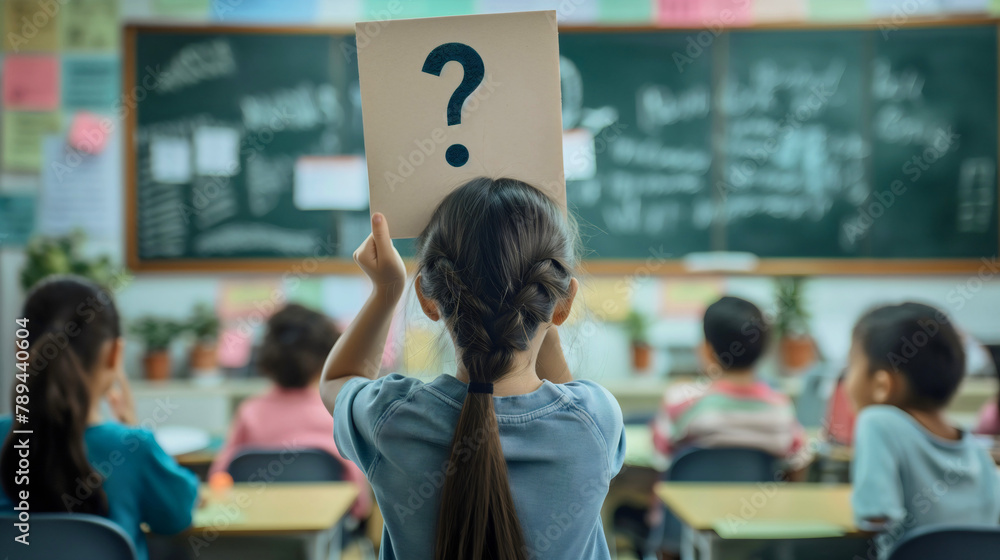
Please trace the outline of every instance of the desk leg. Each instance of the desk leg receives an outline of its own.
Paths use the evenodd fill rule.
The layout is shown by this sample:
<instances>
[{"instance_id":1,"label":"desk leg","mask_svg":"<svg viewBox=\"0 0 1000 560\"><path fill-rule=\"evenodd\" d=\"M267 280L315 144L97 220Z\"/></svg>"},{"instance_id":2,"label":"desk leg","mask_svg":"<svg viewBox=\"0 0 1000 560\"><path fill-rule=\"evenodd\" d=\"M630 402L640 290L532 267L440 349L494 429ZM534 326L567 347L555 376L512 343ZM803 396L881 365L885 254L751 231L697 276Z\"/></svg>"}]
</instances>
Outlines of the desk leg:
<instances>
[{"instance_id":1,"label":"desk leg","mask_svg":"<svg viewBox=\"0 0 1000 560\"><path fill-rule=\"evenodd\" d=\"M698 560L715 560L721 556L718 554L719 538L712 530L702 531L697 531L691 530L691 540L694 550L690 552L693 559L696 550Z\"/></svg>"},{"instance_id":2,"label":"desk leg","mask_svg":"<svg viewBox=\"0 0 1000 560\"><path fill-rule=\"evenodd\" d=\"M339 524L327 530L310 533L305 536L306 552L306 556L307 560L340 560L341 556L341 524Z\"/></svg>"},{"instance_id":3,"label":"desk leg","mask_svg":"<svg viewBox=\"0 0 1000 560\"><path fill-rule=\"evenodd\" d=\"M681 560L696 560L695 551L695 543L696 533L693 528L686 524L683 524L682 529L680 549Z\"/></svg>"}]
</instances>

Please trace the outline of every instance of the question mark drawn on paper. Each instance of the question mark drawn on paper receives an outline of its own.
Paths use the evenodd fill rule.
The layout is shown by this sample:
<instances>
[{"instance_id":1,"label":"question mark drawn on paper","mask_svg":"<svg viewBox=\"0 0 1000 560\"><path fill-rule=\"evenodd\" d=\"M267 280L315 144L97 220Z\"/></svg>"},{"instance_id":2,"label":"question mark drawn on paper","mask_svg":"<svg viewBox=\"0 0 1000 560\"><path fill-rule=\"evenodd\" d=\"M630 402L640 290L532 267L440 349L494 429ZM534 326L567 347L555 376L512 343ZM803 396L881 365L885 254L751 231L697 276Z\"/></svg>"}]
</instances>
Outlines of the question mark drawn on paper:
<instances>
[{"instance_id":1,"label":"question mark drawn on paper","mask_svg":"<svg viewBox=\"0 0 1000 560\"><path fill-rule=\"evenodd\" d=\"M464 74L463 79L450 98L447 108L447 118L448 126L456 125L461 123L461 113L464 102L484 79L485 69L483 61L479 54L470 46L460 43L446 43L435 48L428 55L422 67L423 72L438 76L447 62L454 61L458 62L464 67ZM469 156L468 148L461 144L453 144L447 148L445 156L448 163L454 167L460 167L467 163Z\"/></svg>"}]
</instances>

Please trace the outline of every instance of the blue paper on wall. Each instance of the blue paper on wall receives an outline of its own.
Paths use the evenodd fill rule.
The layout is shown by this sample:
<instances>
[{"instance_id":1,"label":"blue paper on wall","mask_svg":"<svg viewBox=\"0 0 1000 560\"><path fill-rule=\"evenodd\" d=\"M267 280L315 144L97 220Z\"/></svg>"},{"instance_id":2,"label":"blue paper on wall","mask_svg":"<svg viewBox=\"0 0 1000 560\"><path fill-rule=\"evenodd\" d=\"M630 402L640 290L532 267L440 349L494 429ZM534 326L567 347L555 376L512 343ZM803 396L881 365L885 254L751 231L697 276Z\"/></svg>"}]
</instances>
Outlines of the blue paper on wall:
<instances>
[{"instance_id":1,"label":"blue paper on wall","mask_svg":"<svg viewBox=\"0 0 1000 560\"><path fill-rule=\"evenodd\" d=\"M25 245L33 230L34 224L36 198L32 195L0 195L0 246Z\"/></svg>"},{"instance_id":2,"label":"blue paper on wall","mask_svg":"<svg viewBox=\"0 0 1000 560\"><path fill-rule=\"evenodd\" d=\"M111 109L119 98L120 74L119 58L115 56L85 55L68 55L63 57L62 66L63 104L66 109L71 110L85 109L99 111Z\"/></svg>"},{"instance_id":3,"label":"blue paper on wall","mask_svg":"<svg viewBox=\"0 0 1000 560\"><path fill-rule=\"evenodd\" d=\"M297 0L293 2L280 2L273 0L212 0L210 15L214 21L233 22L292 23L313 23L318 15L318 7L317 0Z\"/></svg>"}]
</instances>

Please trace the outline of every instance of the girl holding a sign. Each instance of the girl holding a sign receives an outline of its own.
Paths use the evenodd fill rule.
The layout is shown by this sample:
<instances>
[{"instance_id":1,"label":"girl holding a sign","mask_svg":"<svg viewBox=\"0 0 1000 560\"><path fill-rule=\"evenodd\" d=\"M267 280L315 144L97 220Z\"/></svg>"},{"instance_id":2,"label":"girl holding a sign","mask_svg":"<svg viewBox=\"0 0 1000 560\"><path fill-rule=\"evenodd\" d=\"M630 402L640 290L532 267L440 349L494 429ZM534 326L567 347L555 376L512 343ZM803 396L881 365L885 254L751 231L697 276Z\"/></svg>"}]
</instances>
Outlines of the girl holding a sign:
<instances>
[{"instance_id":1,"label":"girl holding a sign","mask_svg":"<svg viewBox=\"0 0 1000 560\"><path fill-rule=\"evenodd\" d=\"M535 188L516 180L477 178L446 197L419 238L415 292L427 317L444 322L456 345L458 372L426 382L396 374L376 379L392 316L407 279L403 262L393 246L385 216L372 216L372 233L353 256L374 284L372 295L332 350L325 366L321 390L334 419L336 442L343 455L358 464L371 482L385 518L382 558L431 559L515 559L538 558L594 559L610 558L599 514L610 482L623 465L625 443L621 410L611 394L594 382L572 380L561 349L557 329L568 317L576 293L574 235L562 211Z\"/></svg>"}]
</instances>

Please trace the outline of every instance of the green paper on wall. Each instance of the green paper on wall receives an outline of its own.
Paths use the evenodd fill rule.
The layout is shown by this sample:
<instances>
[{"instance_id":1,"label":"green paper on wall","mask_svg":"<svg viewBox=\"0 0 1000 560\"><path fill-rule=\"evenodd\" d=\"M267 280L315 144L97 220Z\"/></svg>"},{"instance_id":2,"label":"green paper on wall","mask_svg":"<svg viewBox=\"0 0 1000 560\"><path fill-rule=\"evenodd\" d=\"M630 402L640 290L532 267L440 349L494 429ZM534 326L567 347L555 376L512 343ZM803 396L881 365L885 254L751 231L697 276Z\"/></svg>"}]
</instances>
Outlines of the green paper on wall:
<instances>
[{"instance_id":1,"label":"green paper on wall","mask_svg":"<svg viewBox=\"0 0 1000 560\"><path fill-rule=\"evenodd\" d=\"M648 23L653 20L651 0L601 0L599 7L599 21L604 22L616 22Z\"/></svg>"},{"instance_id":2,"label":"green paper on wall","mask_svg":"<svg viewBox=\"0 0 1000 560\"><path fill-rule=\"evenodd\" d=\"M809 0L807 8L807 20L826 21L863 21L868 19L870 14L869 8L867 0Z\"/></svg>"},{"instance_id":3,"label":"green paper on wall","mask_svg":"<svg viewBox=\"0 0 1000 560\"><path fill-rule=\"evenodd\" d=\"M62 28L62 47L67 50L112 51L118 48L118 19L119 5L118 0L75 0L64 5L64 13L60 20Z\"/></svg>"},{"instance_id":4,"label":"green paper on wall","mask_svg":"<svg viewBox=\"0 0 1000 560\"><path fill-rule=\"evenodd\" d=\"M61 126L61 116L59 112L25 112L5 111L3 115L2 156L3 167L8 170L34 172L40 170L42 163L42 142L46 135L60 132Z\"/></svg>"},{"instance_id":5,"label":"green paper on wall","mask_svg":"<svg viewBox=\"0 0 1000 560\"><path fill-rule=\"evenodd\" d=\"M113 108L120 95L120 66L118 57L111 55L70 55L62 58L63 107L69 110L86 109L100 111Z\"/></svg>"}]
</instances>

